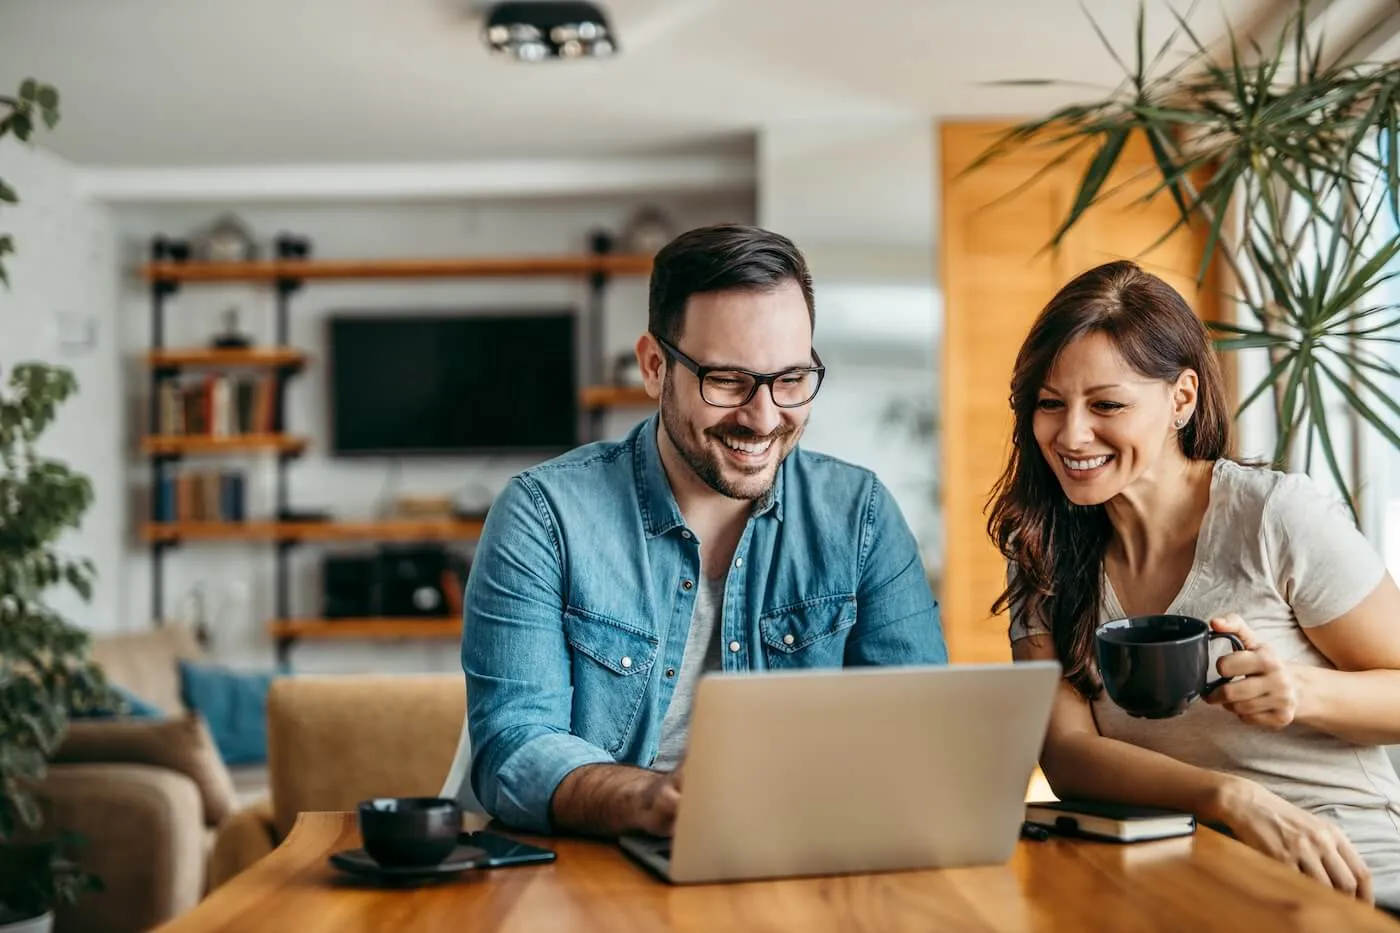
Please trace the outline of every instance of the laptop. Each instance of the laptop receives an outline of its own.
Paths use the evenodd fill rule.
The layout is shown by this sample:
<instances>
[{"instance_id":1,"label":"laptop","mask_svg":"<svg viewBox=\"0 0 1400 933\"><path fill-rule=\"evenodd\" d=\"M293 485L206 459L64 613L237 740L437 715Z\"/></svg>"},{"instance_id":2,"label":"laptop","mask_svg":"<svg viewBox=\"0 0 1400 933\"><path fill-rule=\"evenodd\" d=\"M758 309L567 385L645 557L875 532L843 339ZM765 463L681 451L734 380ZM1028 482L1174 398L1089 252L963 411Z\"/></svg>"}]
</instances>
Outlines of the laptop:
<instances>
[{"instance_id":1,"label":"laptop","mask_svg":"<svg viewBox=\"0 0 1400 933\"><path fill-rule=\"evenodd\" d=\"M1054 660L1003 664L861 668L705 675L698 682L692 713L681 797L672 839L630 836L618 840L624 851L665 880L680 884L879 871L1004 864L1019 840L1027 788L1043 742L1062 669Z\"/></svg>"}]
</instances>

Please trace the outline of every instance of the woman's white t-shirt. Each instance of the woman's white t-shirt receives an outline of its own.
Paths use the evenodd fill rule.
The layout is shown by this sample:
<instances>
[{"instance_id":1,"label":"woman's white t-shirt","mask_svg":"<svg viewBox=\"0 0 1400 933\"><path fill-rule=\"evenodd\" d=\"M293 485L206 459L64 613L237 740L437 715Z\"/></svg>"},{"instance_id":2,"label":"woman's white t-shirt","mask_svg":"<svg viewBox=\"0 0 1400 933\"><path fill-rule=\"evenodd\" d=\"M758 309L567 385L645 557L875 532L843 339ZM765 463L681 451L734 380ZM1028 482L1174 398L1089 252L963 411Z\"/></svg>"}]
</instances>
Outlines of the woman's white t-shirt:
<instances>
[{"instance_id":1,"label":"woman's white t-shirt","mask_svg":"<svg viewBox=\"0 0 1400 933\"><path fill-rule=\"evenodd\" d=\"M1331 622L1359 604L1384 579L1385 566L1341 504L1324 496L1309 477L1218 460L1213 469L1209 503L1198 537L1193 563L1181 589L1165 611L1205 619L1235 611L1284 662L1329 668L1333 665L1312 645L1304 630ZM1361 746L1296 723L1277 731L1245 724L1225 709L1196 701L1180 716L1160 721L1130 717L1103 694L1091 706L1100 733L1200 767L1249 777L1299 807L1336 821L1372 871L1377 900L1400 904L1400 780L1383 747ZM1102 577L1101 622L1126 616L1106 574ZM1041 625L1030 627L1013 613L1009 634L1012 641L1048 631ZM1214 641L1212 658L1228 650L1228 641Z\"/></svg>"}]
</instances>

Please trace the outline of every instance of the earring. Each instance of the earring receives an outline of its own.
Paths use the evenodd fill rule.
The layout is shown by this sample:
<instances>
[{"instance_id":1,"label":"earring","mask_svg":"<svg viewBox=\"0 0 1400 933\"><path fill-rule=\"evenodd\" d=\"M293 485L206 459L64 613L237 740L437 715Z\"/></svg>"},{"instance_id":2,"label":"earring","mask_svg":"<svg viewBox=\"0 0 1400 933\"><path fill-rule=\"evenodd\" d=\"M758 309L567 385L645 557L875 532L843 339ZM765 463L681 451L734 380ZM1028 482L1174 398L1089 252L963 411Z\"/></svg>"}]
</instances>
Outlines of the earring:
<instances>
[{"instance_id":1,"label":"earring","mask_svg":"<svg viewBox=\"0 0 1400 933\"><path fill-rule=\"evenodd\" d=\"M1180 418L1174 421L1174 427L1179 430L1184 426L1186 422L1186 418Z\"/></svg>"}]
</instances>

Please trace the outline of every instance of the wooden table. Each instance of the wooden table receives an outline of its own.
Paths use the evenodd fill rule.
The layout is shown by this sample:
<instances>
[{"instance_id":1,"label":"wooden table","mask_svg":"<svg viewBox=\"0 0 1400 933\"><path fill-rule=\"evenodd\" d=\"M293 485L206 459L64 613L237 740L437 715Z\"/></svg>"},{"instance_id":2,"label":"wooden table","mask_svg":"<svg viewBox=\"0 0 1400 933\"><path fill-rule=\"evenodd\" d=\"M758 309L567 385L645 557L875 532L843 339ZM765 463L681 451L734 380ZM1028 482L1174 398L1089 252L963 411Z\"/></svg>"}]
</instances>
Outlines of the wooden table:
<instances>
[{"instance_id":1,"label":"wooden table","mask_svg":"<svg viewBox=\"0 0 1400 933\"><path fill-rule=\"evenodd\" d=\"M608 843L570 839L546 840L559 854L555 864L466 873L453 880L411 890L365 887L326 864L329 853L361 845L354 813L306 813L280 848L215 892L192 911L158 929L160 933L273 933L330 933L535 931L542 930L670 931L763 930L1077 931L1081 930L1144 931L1400 931L1400 924L1375 910L1328 889L1218 833L1202 827L1194 837L1125 846L1059 839L1021 843L1007 866L682 887L660 883Z\"/></svg>"}]
</instances>

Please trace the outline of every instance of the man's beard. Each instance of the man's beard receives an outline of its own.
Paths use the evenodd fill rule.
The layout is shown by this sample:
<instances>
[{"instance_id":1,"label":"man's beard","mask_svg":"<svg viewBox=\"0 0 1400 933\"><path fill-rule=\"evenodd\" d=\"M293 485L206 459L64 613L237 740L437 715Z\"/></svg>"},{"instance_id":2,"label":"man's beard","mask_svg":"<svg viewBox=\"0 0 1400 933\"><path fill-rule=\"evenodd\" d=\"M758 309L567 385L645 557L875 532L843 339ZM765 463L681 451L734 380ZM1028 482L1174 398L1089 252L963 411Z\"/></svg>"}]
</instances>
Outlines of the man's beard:
<instances>
[{"instance_id":1,"label":"man's beard","mask_svg":"<svg viewBox=\"0 0 1400 933\"><path fill-rule=\"evenodd\" d=\"M760 442L771 439L775 455L773 464L762 466L761 471L770 474L761 487L741 486L726 478L721 454L700 443L692 446L687 423L675 404L675 391L669 373L663 383L661 406L661 422L672 444L695 475L713 490L729 498L741 500L756 500L766 495L772 487L778 469L789 451L782 448L794 442L802 429L783 421L773 432L761 436L749 429L737 424L721 424L706 430L704 434L717 440L724 438L748 442ZM747 474L751 478L756 478L757 474Z\"/></svg>"}]
</instances>

